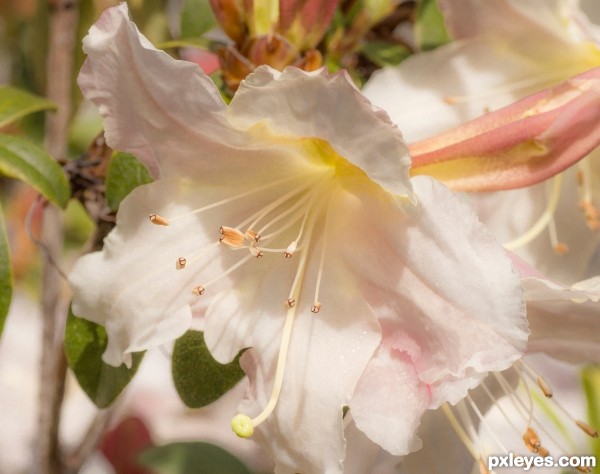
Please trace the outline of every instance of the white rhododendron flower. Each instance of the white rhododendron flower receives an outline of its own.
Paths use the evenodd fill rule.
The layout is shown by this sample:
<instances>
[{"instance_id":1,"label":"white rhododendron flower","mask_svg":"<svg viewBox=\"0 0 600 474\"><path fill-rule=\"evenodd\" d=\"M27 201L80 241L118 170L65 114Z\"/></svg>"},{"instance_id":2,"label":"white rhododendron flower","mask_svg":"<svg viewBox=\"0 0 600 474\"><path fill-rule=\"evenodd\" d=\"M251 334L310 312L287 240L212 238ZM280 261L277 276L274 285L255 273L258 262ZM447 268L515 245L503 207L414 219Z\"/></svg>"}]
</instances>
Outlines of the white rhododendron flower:
<instances>
[{"instance_id":1,"label":"white rhododendron flower","mask_svg":"<svg viewBox=\"0 0 600 474\"><path fill-rule=\"evenodd\" d=\"M228 107L209 78L194 64L178 61L153 48L129 20L125 3L106 11L83 42L87 58L79 79L85 97L95 103L104 117L107 141L112 147L133 153L147 164L160 179L135 191L121 203L115 230L107 237L103 251L80 258L69 278L74 294L73 313L105 326L109 338L104 360L111 365L130 364L131 353L170 342L188 330L195 316L203 323L207 345L218 362L229 362L246 347L241 363L251 381L233 429L241 436L253 435L275 459L277 472L340 473L345 455L343 408L348 405L360 430L394 454L404 454L419 446L414 435L422 413L445 402L456 402L490 372L508 368L524 351L528 334L520 281L506 254L466 206L442 185L427 177L408 179L410 157L399 130L355 89L345 74L307 73L289 67L282 74L263 66L244 81Z\"/></svg>"},{"instance_id":2,"label":"white rhododendron flower","mask_svg":"<svg viewBox=\"0 0 600 474\"><path fill-rule=\"evenodd\" d=\"M412 147L413 142L432 136L512 103L517 100L600 66L600 38L597 28L579 8L579 2L571 0L496 0L439 0L448 30L455 41L430 52L415 54L397 67L378 70L367 83L363 92L375 104L384 107ZM600 264L590 262L600 243L600 200L598 151L594 149L589 156L549 183L496 194L478 195L473 204L479 216L501 241L527 261L554 278L571 283L600 272ZM562 138L576 144L580 139L575 133L564 133ZM572 116L565 114L563 122L577 121L585 113ZM599 2L588 2L597 10Z\"/></svg>"}]
</instances>

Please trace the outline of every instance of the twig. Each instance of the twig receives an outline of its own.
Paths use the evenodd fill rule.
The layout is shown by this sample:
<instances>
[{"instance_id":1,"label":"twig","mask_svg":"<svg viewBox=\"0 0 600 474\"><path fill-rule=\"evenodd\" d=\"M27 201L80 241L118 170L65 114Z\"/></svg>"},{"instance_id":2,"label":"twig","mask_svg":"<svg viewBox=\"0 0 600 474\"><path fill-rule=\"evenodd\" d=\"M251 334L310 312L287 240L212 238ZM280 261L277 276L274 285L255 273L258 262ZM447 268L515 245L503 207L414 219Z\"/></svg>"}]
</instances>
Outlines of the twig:
<instances>
[{"instance_id":1,"label":"twig","mask_svg":"<svg viewBox=\"0 0 600 474\"><path fill-rule=\"evenodd\" d=\"M60 305L61 278L56 268L51 262L59 260L63 243L62 217L59 209L49 204L44 211L42 229L42 237L43 245L47 252L42 275L42 301L43 323L39 404L38 435L36 446L35 471L41 474L57 474L61 472L61 457L58 433L66 370L66 363L62 340L62 330L64 326L65 308ZM47 97L58 105L58 112L47 115L45 144L48 152L57 159L65 158L69 124L71 113L71 85L72 81L74 52L78 15L76 0L49 0L49 38L47 72Z\"/></svg>"}]
</instances>

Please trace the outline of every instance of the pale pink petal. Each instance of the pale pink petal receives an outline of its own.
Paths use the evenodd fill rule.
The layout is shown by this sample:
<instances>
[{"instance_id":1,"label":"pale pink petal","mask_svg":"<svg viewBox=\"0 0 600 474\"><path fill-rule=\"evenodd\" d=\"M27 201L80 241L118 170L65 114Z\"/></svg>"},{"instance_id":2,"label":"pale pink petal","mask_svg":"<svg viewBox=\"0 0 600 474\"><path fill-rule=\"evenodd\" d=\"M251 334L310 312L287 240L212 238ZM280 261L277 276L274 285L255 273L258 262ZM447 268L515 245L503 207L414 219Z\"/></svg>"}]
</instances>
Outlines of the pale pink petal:
<instances>
[{"instance_id":1,"label":"pale pink petal","mask_svg":"<svg viewBox=\"0 0 600 474\"><path fill-rule=\"evenodd\" d=\"M547 280L529 277L523 280L527 305L527 313L531 331L531 335L528 347L528 352L542 352L554 358L573 363L585 363L600 362L600 280L596 278L579 283L570 287Z\"/></svg>"},{"instance_id":2,"label":"pale pink petal","mask_svg":"<svg viewBox=\"0 0 600 474\"><path fill-rule=\"evenodd\" d=\"M354 201L349 197L339 211L352 223L353 232L348 234L344 257L352 274L366 291L365 297L378 316L383 332L382 345L386 352L374 358L365 374L368 380L384 376L384 371L391 379L389 383L376 385L360 382L350 406L356 425L373 440L394 454L403 454L414 448L411 439L422 412L427 408L435 408L445 402L455 403L482 380L488 372L506 369L522 354L526 347L527 330L518 274L509 274L510 263L502 250L477 220L472 212L445 188L429 178L414 178L412 182L419 203L417 209L404 215L395 214L390 208L382 216L371 210L367 213L368 202ZM373 239L377 246L361 249L360 258L353 259L349 253L366 234ZM374 417L395 419L389 413L397 401L396 415L404 419L401 425L371 424ZM397 386L404 386L402 393L398 393ZM387 436L392 429L396 436Z\"/></svg>"},{"instance_id":3,"label":"pale pink petal","mask_svg":"<svg viewBox=\"0 0 600 474\"><path fill-rule=\"evenodd\" d=\"M323 70L308 74L294 68L288 68L281 74L262 66L247 78L241 85L230 105L230 123L239 128L249 129L262 125L273 134L282 136L313 137L326 141L343 158L361 169L373 180L389 192L404 196L411 194L408 172L410 157L402 136L383 111L376 109L358 92L345 72L330 76Z\"/></svg>"}]
</instances>

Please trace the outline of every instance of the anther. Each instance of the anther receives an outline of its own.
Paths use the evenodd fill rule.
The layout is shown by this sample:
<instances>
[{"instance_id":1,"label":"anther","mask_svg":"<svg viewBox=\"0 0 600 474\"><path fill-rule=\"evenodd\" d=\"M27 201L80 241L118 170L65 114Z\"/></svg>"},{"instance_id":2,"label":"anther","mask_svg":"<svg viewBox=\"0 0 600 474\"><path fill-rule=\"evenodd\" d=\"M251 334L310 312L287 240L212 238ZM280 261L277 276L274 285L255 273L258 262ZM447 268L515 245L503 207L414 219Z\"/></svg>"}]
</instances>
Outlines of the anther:
<instances>
[{"instance_id":1,"label":"anther","mask_svg":"<svg viewBox=\"0 0 600 474\"><path fill-rule=\"evenodd\" d=\"M569 246L564 243L560 242L559 241L556 245L555 243L554 249L557 254L561 256L567 254L570 250Z\"/></svg>"},{"instance_id":2,"label":"anther","mask_svg":"<svg viewBox=\"0 0 600 474\"><path fill-rule=\"evenodd\" d=\"M316 314L317 313L319 312L321 307L321 303L317 302L311 307L311 312Z\"/></svg>"},{"instance_id":3,"label":"anther","mask_svg":"<svg viewBox=\"0 0 600 474\"><path fill-rule=\"evenodd\" d=\"M544 394L546 398L552 398L553 394L553 391L549 384L540 376L537 376L536 381L538 385Z\"/></svg>"},{"instance_id":4,"label":"anther","mask_svg":"<svg viewBox=\"0 0 600 474\"><path fill-rule=\"evenodd\" d=\"M579 466L575 468L577 469L576 470L580 472L587 473L591 473L592 471L590 467L584 466Z\"/></svg>"},{"instance_id":5,"label":"anther","mask_svg":"<svg viewBox=\"0 0 600 474\"><path fill-rule=\"evenodd\" d=\"M258 258L262 257L264 254L264 253L252 245L248 247L252 255Z\"/></svg>"},{"instance_id":6,"label":"anther","mask_svg":"<svg viewBox=\"0 0 600 474\"><path fill-rule=\"evenodd\" d=\"M542 457L546 457L550 455L549 451L542 446L541 445L538 449L537 454Z\"/></svg>"},{"instance_id":7,"label":"anther","mask_svg":"<svg viewBox=\"0 0 600 474\"><path fill-rule=\"evenodd\" d=\"M586 423L580 420L576 420L576 422L577 426L589 436L595 438L599 437L598 436L598 431L594 428Z\"/></svg>"},{"instance_id":8,"label":"anther","mask_svg":"<svg viewBox=\"0 0 600 474\"><path fill-rule=\"evenodd\" d=\"M296 302L296 300L292 298L288 298L286 302L287 306L291 308L295 306Z\"/></svg>"},{"instance_id":9,"label":"anther","mask_svg":"<svg viewBox=\"0 0 600 474\"><path fill-rule=\"evenodd\" d=\"M196 296L200 296L204 294L205 290L206 289L202 286L198 286L193 288L192 293L196 295Z\"/></svg>"},{"instance_id":10,"label":"anther","mask_svg":"<svg viewBox=\"0 0 600 474\"><path fill-rule=\"evenodd\" d=\"M537 453L541 445L541 442L536 432L529 426L523 436L523 440L527 448L532 452Z\"/></svg>"},{"instance_id":11,"label":"anther","mask_svg":"<svg viewBox=\"0 0 600 474\"><path fill-rule=\"evenodd\" d=\"M176 269L179 270L185 268L187 262L186 259L187 258L181 257L177 259L176 265Z\"/></svg>"},{"instance_id":12,"label":"anther","mask_svg":"<svg viewBox=\"0 0 600 474\"><path fill-rule=\"evenodd\" d=\"M236 248L242 247L244 243L244 234L237 229L225 226L221 226L219 230L221 235L219 241L231 247Z\"/></svg>"},{"instance_id":13,"label":"anther","mask_svg":"<svg viewBox=\"0 0 600 474\"><path fill-rule=\"evenodd\" d=\"M154 213L153 213L149 215L150 222L156 225L168 226L170 222L166 219Z\"/></svg>"},{"instance_id":14,"label":"anther","mask_svg":"<svg viewBox=\"0 0 600 474\"><path fill-rule=\"evenodd\" d=\"M261 235L250 229L246 231L245 236L248 240L252 241L257 242L261 239Z\"/></svg>"},{"instance_id":15,"label":"anther","mask_svg":"<svg viewBox=\"0 0 600 474\"><path fill-rule=\"evenodd\" d=\"M284 253L285 258L289 259L290 258L292 257L297 248L297 241L293 241L293 242L289 244Z\"/></svg>"}]
</instances>

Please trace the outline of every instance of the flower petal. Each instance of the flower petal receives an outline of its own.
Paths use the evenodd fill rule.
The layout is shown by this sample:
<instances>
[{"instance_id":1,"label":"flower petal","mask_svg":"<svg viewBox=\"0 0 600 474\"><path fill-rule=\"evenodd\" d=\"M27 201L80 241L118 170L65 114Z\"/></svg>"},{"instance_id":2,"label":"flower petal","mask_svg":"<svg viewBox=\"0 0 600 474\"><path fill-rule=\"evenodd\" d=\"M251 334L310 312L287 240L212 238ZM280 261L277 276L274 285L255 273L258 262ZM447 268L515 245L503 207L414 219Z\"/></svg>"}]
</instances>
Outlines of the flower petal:
<instances>
[{"instance_id":1,"label":"flower petal","mask_svg":"<svg viewBox=\"0 0 600 474\"><path fill-rule=\"evenodd\" d=\"M413 55L395 68L384 68L376 71L366 84L362 92L377 106L384 108L394 123L398 125L407 141L411 143L444 131L491 110L507 105L531 89L536 90L552 84L554 74L549 74L547 68L505 49L490 37L452 43L430 52Z\"/></svg>"},{"instance_id":2,"label":"flower petal","mask_svg":"<svg viewBox=\"0 0 600 474\"><path fill-rule=\"evenodd\" d=\"M571 287L555 283L547 279L530 277L523 280L531 335L528 348L528 352L542 352L557 359L573 363L600 363L600 277L595 278L581 282Z\"/></svg>"},{"instance_id":3,"label":"flower petal","mask_svg":"<svg viewBox=\"0 0 600 474\"><path fill-rule=\"evenodd\" d=\"M78 261L69 277L69 281L74 291L73 310L75 314L105 326L108 334L109 344L104 356L107 363L117 365L128 361L130 352L140 351L171 341L190 327L193 310L198 313L206 301L192 293L193 288L222 275L246 255L235 251L221 252L228 249L219 244L219 228L224 225L236 225L246 219L254 210L263 208L273 197L266 189L234 199L229 206L225 201L232 198L230 186L205 183L198 184L185 179L162 180L137 188L121 203L116 227L105 240L104 251L86 255ZM154 226L147 217L154 213L167 218L172 222L167 226ZM229 280L225 277L209 290L216 294ZM187 258L186 268L176 269L179 257ZM291 184L289 180L270 188L282 190ZM213 207L200 214L189 214L206 205Z\"/></svg>"},{"instance_id":4,"label":"flower petal","mask_svg":"<svg viewBox=\"0 0 600 474\"><path fill-rule=\"evenodd\" d=\"M413 157L412 174L425 174L435 177L456 190L467 191L490 191L531 185L555 175L584 157L600 143L600 68L596 68L554 87L523 99L513 104L469 122L449 131L411 145L410 150Z\"/></svg>"},{"instance_id":5,"label":"flower petal","mask_svg":"<svg viewBox=\"0 0 600 474\"><path fill-rule=\"evenodd\" d=\"M429 178L422 177L411 180L420 205L413 213L394 212L391 208L382 208L379 215L364 197L361 202L348 199L340 209L352 224L353 232L346 237L346 253L342 258L348 262L349 270L367 291L365 297L378 316L383 332L383 345L388 354L382 359L382 353L372 361L366 374L368 379L380 377L383 371L396 378L386 384L376 386L360 382L350 406L356 425L373 440L394 454L403 454L411 450L411 433L401 432L416 426L424 408L434 408L445 402L455 403L483 379L488 371L504 370L525 351L527 330L519 280L501 248L464 204L444 187ZM381 418L399 416L404 420L403 426L371 425L374 413ZM369 235L377 244L361 251L360 259L347 254L359 247L358 238ZM389 411L398 398L397 413ZM394 388L400 385L405 387L400 395ZM413 407L412 412L401 407ZM461 279L454 277L459 271Z\"/></svg>"},{"instance_id":6,"label":"flower petal","mask_svg":"<svg viewBox=\"0 0 600 474\"><path fill-rule=\"evenodd\" d=\"M410 157L402 136L383 111L374 109L355 87L345 73L330 76L323 70L308 74L294 68L288 68L281 74L267 67L260 67L242 83L230 105L229 122L241 129L249 129L263 123L273 135L318 138L328 142L339 155L362 170L373 180L389 192L402 196L411 196L411 188L408 176Z\"/></svg>"}]
</instances>

